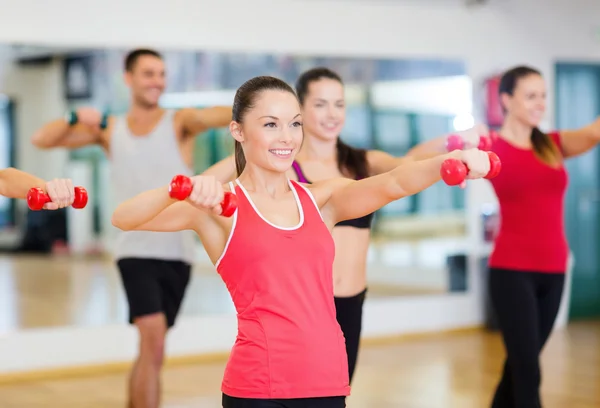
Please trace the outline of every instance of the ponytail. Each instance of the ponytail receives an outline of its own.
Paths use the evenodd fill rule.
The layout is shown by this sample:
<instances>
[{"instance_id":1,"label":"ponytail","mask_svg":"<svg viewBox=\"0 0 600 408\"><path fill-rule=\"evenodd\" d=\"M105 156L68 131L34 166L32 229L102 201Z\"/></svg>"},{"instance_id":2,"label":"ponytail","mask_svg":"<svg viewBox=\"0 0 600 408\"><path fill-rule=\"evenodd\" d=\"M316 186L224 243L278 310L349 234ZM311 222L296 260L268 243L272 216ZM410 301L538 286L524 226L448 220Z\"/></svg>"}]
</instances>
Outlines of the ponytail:
<instances>
[{"instance_id":1,"label":"ponytail","mask_svg":"<svg viewBox=\"0 0 600 408\"><path fill-rule=\"evenodd\" d=\"M541 131L538 127L532 128L531 137L532 148L535 154L541 161L550 166L558 166L562 159L561 154L556 144L549 135Z\"/></svg>"},{"instance_id":2,"label":"ponytail","mask_svg":"<svg viewBox=\"0 0 600 408\"><path fill-rule=\"evenodd\" d=\"M240 142L236 140L235 143L235 148L234 155L237 174L238 178L240 176L244 169L246 164L246 161L244 153Z\"/></svg>"},{"instance_id":3,"label":"ponytail","mask_svg":"<svg viewBox=\"0 0 600 408\"><path fill-rule=\"evenodd\" d=\"M359 179L370 177L366 155L366 150L355 148L345 143L338 137L336 146L337 150L337 157L338 167L341 173Z\"/></svg>"}]
</instances>

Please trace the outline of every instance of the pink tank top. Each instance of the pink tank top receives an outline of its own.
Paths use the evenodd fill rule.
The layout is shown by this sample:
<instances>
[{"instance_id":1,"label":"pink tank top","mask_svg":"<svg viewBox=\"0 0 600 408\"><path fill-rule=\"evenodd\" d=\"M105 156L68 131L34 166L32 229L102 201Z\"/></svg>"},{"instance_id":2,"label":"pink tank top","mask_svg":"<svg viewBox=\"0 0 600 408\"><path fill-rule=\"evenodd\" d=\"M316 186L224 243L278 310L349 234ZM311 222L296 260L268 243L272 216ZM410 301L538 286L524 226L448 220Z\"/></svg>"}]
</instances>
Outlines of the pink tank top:
<instances>
[{"instance_id":1,"label":"pink tank top","mask_svg":"<svg viewBox=\"0 0 600 408\"><path fill-rule=\"evenodd\" d=\"M232 230L223 254L215 265L228 289L237 310L238 334L226 367L221 391L229 396L242 398L279 399L346 396L350 394L347 360L344 337L336 318L333 290L333 264L335 249L332 237L310 192L298 183L290 180L290 187L295 197L300 215L298 226L286 228L274 225L261 216L246 190L237 180L237 186L230 188L238 197L238 208L234 216Z\"/></svg>"}]
</instances>

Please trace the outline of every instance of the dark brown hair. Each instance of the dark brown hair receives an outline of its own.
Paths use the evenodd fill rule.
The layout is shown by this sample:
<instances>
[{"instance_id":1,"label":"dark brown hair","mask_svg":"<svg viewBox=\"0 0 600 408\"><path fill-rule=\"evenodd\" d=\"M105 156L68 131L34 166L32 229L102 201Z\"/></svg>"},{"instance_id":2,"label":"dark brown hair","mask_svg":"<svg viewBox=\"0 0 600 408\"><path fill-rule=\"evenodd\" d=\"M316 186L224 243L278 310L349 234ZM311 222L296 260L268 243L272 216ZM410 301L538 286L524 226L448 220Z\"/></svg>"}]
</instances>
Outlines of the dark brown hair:
<instances>
[{"instance_id":1,"label":"dark brown hair","mask_svg":"<svg viewBox=\"0 0 600 408\"><path fill-rule=\"evenodd\" d=\"M336 143L337 153L337 160L339 171L344 174L358 178L365 178L369 176L366 154L366 150L352 147L343 142L339 136ZM327 68L323 67L318 67L304 72L298 79L296 83L296 91L301 105L303 105L309 92L309 87L311 83L323 79L329 79L337 81L343 85L343 81L338 74Z\"/></svg>"},{"instance_id":2,"label":"dark brown hair","mask_svg":"<svg viewBox=\"0 0 600 408\"><path fill-rule=\"evenodd\" d=\"M563 159L557 146L549 135L541 131L538 127L533 127L531 134L531 141L534 152L539 159L550 166L556 166ZM526 66L517 66L505 72L501 78L499 88L499 95L506 94L512 96L519 80L531 75L542 75L539 71L533 68Z\"/></svg>"},{"instance_id":3,"label":"dark brown hair","mask_svg":"<svg viewBox=\"0 0 600 408\"><path fill-rule=\"evenodd\" d=\"M139 49L135 49L129 52L126 57L124 67L127 72L132 72L139 58L143 56L152 56L158 58L162 60L162 55L158 52L154 50L150 49L145 49L141 48Z\"/></svg>"},{"instance_id":4,"label":"dark brown hair","mask_svg":"<svg viewBox=\"0 0 600 408\"><path fill-rule=\"evenodd\" d=\"M294 90L285 82L277 78L269 76L258 76L247 81L239 87L235 95L232 110L232 120L238 123L243 123L244 117L247 112L253 108L257 99L263 91L273 90L289 92L295 96ZM241 143L235 140L235 163L238 176L242 173L246 165L246 161Z\"/></svg>"}]
</instances>

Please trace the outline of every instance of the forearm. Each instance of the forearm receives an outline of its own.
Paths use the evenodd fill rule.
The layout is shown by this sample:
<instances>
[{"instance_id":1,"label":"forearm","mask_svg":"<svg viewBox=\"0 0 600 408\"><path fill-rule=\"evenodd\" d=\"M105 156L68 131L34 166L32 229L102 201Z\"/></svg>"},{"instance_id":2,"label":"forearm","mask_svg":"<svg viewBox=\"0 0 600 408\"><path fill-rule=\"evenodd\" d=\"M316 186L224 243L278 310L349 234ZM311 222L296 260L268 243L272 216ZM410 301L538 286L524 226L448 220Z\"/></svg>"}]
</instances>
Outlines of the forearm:
<instances>
[{"instance_id":1,"label":"forearm","mask_svg":"<svg viewBox=\"0 0 600 408\"><path fill-rule=\"evenodd\" d=\"M214 164L203 172L202 175L209 175L213 176L223 184L233 180L236 178L236 170L235 159L233 155L231 155Z\"/></svg>"},{"instance_id":2,"label":"forearm","mask_svg":"<svg viewBox=\"0 0 600 408\"><path fill-rule=\"evenodd\" d=\"M419 193L437 182L441 180L440 170L443 162L448 158L460 158L460 152L453 152L435 156L435 157L423 160L415 161L401 165L396 168L389 173L392 177L398 189L398 194L402 197Z\"/></svg>"},{"instance_id":3,"label":"forearm","mask_svg":"<svg viewBox=\"0 0 600 408\"><path fill-rule=\"evenodd\" d=\"M415 146L407 152L406 157L413 157L417 160L428 158L435 157L442 154L447 153L446 146L447 135L444 135L419 144Z\"/></svg>"},{"instance_id":4,"label":"forearm","mask_svg":"<svg viewBox=\"0 0 600 408\"><path fill-rule=\"evenodd\" d=\"M12 168L7 168L9 169L0 170L0 195L11 198L24 199L26 198L28 192L31 188L38 187L45 189L46 182L42 179L25 172Z\"/></svg>"},{"instance_id":5,"label":"forearm","mask_svg":"<svg viewBox=\"0 0 600 408\"><path fill-rule=\"evenodd\" d=\"M32 143L39 148L51 148L60 145L68 135L71 130L71 126L63 119L57 119L45 125L34 134L32 138Z\"/></svg>"},{"instance_id":6,"label":"forearm","mask_svg":"<svg viewBox=\"0 0 600 408\"><path fill-rule=\"evenodd\" d=\"M156 189L144 192L120 204L116 209L112 217L112 224L116 227L122 230L133 230L142 225L150 221L171 205L178 202L177 200L170 198L168 191L168 187L164 186Z\"/></svg>"},{"instance_id":7,"label":"forearm","mask_svg":"<svg viewBox=\"0 0 600 408\"><path fill-rule=\"evenodd\" d=\"M200 109L192 108L187 108L182 110L178 113L181 117L184 128L189 136L194 136L209 129L226 127L230 124L232 117L232 107L218 106L217 107L205 108Z\"/></svg>"},{"instance_id":8,"label":"forearm","mask_svg":"<svg viewBox=\"0 0 600 408\"><path fill-rule=\"evenodd\" d=\"M208 108L211 118L209 125L214 128L228 127L232 119L232 106L215 106L217 107Z\"/></svg>"}]
</instances>

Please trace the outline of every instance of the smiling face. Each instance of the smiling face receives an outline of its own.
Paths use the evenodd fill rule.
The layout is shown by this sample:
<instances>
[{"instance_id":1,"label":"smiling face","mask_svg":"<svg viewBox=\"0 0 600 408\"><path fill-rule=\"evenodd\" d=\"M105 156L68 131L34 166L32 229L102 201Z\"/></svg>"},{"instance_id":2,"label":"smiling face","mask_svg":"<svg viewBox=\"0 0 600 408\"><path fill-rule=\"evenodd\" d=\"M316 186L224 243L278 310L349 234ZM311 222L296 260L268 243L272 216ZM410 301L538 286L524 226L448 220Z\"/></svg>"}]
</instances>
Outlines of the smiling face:
<instances>
[{"instance_id":1,"label":"smiling face","mask_svg":"<svg viewBox=\"0 0 600 408\"><path fill-rule=\"evenodd\" d=\"M342 83L334 79L328 78L320 78L309 82L302 106L302 112L304 123L304 128L308 135L316 137L325 140L336 140L339 136L344 126L346 113L345 107L344 90Z\"/></svg>"},{"instance_id":2,"label":"smiling face","mask_svg":"<svg viewBox=\"0 0 600 408\"><path fill-rule=\"evenodd\" d=\"M166 86L165 75L165 66L162 59L153 55L140 55L137 59L129 71L125 71L125 80L130 89L134 103L146 107L154 107L158 106L159 100Z\"/></svg>"},{"instance_id":3,"label":"smiling face","mask_svg":"<svg viewBox=\"0 0 600 408\"><path fill-rule=\"evenodd\" d=\"M241 112L239 120L231 123L230 129L233 136L242 147L246 162L270 171L283 173L290 169L296 154L302 144L303 137L302 122L299 103L294 93L283 89L265 89L254 92ZM236 116L234 101L234 117Z\"/></svg>"},{"instance_id":4,"label":"smiling face","mask_svg":"<svg viewBox=\"0 0 600 408\"><path fill-rule=\"evenodd\" d=\"M507 92L502 94L502 103L508 116L532 128L537 127L543 118L546 108L546 89L545 82L541 75L535 73L531 73L515 79L512 95Z\"/></svg>"}]
</instances>

